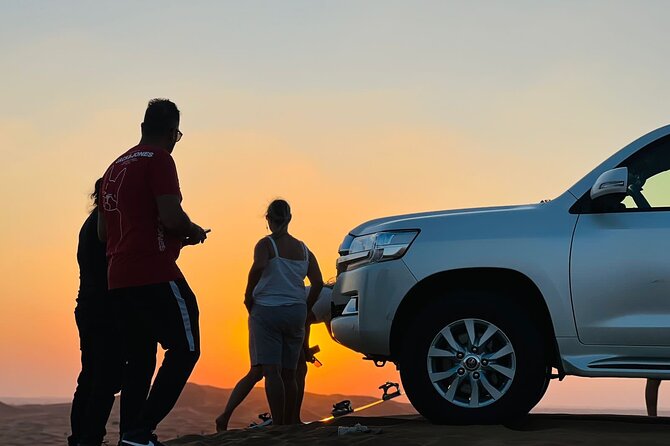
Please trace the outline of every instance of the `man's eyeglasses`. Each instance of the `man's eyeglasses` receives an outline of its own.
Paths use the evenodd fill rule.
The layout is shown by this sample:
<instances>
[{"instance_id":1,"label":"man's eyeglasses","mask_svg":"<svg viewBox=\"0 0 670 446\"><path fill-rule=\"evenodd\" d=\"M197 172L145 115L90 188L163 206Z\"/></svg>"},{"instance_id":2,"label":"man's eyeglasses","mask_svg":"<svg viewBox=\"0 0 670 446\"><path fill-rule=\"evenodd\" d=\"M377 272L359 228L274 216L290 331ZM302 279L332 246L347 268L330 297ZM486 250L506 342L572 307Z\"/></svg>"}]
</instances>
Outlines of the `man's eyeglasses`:
<instances>
[{"instance_id":1,"label":"man's eyeglasses","mask_svg":"<svg viewBox=\"0 0 670 446\"><path fill-rule=\"evenodd\" d=\"M183 135L183 134L179 129L175 129L176 131L175 141L178 142L179 142Z\"/></svg>"}]
</instances>

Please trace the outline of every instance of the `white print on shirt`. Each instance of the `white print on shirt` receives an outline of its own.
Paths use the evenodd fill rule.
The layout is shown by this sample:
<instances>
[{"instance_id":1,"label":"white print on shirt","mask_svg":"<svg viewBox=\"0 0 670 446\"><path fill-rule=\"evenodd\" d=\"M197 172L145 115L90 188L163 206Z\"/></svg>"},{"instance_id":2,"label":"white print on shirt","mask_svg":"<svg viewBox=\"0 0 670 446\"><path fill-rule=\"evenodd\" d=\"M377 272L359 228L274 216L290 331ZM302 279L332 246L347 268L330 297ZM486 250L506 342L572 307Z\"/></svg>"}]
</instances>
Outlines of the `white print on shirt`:
<instances>
[{"instance_id":1,"label":"white print on shirt","mask_svg":"<svg viewBox=\"0 0 670 446\"><path fill-rule=\"evenodd\" d=\"M119 244L123 238L123 227L122 223L123 221L121 212L118 208L118 196L124 179L126 174L126 168L123 168L120 172L115 175L114 170L114 165L112 165L107 176L107 180L104 184L104 190L102 191L103 205L103 210L110 212L117 212L118 214L120 234Z\"/></svg>"},{"instance_id":2,"label":"white print on shirt","mask_svg":"<svg viewBox=\"0 0 670 446\"><path fill-rule=\"evenodd\" d=\"M151 158L154 156L154 152L146 151L139 151L124 156L118 159L115 163L115 164L119 164L132 159L135 158L142 157Z\"/></svg>"},{"instance_id":3,"label":"white print on shirt","mask_svg":"<svg viewBox=\"0 0 670 446\"><path fill-rule=\"evenodd\" d=\"M108 180L105 185L105 188L102 195L103 197L103 208L107 211L118 211L118 193L120 189L126 173L126 168L122 169L114 178L113 174L114 167L112 166L109 173Z\"/></svg>"},{"instance_id":4,"label":"white print on shirt","mask_svg":"<svg viewBox=\"0 0 670 446\"><path fill-rule=\"evenodd\" d=\"M157 232L158 248L160 252L161 252L165 251L166 247L165 242L165 235L163 226L159 221L157 228Z\"/></svg>"}]
</instances>

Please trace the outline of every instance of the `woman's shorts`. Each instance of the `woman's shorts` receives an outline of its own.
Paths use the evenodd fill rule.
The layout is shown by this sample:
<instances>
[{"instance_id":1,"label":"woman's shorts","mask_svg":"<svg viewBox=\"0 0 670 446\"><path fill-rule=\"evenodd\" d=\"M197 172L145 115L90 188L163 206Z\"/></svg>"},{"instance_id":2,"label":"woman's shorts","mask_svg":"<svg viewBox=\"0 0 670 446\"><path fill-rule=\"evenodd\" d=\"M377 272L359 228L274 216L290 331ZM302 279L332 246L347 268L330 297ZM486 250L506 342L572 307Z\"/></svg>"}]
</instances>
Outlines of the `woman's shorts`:
<instances>
[{"instance_id":1,"label":"woman's shorts","mask_svg":"<svg viewBox=\"0 0 670 446\"><path fill-rule=\"evenodd\" d=\"M280 365L282 368L296 370L304 339L307 310L306 305L299 304L284 306L263 306L254 304L249 317L249 345L251 365Z\"/></svg>"}]
</instances>

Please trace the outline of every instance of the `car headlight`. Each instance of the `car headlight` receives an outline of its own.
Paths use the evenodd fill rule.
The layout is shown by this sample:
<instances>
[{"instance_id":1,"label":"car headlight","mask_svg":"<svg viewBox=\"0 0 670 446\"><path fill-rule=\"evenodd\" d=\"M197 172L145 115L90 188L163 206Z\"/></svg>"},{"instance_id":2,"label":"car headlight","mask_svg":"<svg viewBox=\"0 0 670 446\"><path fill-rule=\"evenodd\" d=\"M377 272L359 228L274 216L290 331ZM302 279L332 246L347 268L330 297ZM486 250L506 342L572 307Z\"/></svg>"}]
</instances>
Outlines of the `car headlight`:
<instances>
[{"instance_id":1,"label":"car headlight","mask_svg":"<svg viewBox=\"0 0 670 446\"><path fill-rule=\"evenodd\" d=\"M396 259L402 257L418 234L418 230L408 230L406 231L385 231L356 237L352 240L348 250L348 254L342 256L337 260L338 270L343 270L371 263L381 262Z\"/></svg>"}]
</instances>

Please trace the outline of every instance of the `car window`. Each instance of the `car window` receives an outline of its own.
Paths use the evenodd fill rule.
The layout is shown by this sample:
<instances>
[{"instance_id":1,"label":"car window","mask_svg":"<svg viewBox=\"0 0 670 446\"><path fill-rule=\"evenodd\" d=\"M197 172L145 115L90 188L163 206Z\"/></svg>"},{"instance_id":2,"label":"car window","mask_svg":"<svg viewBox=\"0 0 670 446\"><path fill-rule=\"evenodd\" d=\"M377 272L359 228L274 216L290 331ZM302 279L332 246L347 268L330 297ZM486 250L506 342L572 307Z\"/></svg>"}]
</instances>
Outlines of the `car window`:
<instances>
[{"instance_id":1,"label":"car window","mask_svg":"<svg viewBox=\"0 0 670 446\"><path fill-rule=\"evenodd\" d=\"M642 188L641 192L649 204L649 208L670 208L670 171L665 171L647 179ZM623 203L627 209L640 209L630 193L624 198Z\"/></svg>"},{"instance_id":2,"label":"car window","mask_svg":"<svg viewBox=\"0 0 670 446\"><path fill-rule=\"evenodd\" d=\"M590 199L590 189L570 208L570 213L610 213L656 211L670 211L670 134L654 141L631 156L616 167L628 167L628 190L626 194L612 194L601 197L596 200Z\"/></svg>"},{"instance_id":3,"label":"car window","mask_svg":"<svg viewBox=\"0 0 670 446\"><path fill-rule=\"evenodd\" d=\"M670 138L664 137L652 143L623 162L620 166L628 168L628 192L622 202L626 209L635 209L644 210L666 208L670 208Z\"/></svg>"}]
</instances>

